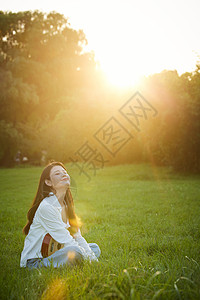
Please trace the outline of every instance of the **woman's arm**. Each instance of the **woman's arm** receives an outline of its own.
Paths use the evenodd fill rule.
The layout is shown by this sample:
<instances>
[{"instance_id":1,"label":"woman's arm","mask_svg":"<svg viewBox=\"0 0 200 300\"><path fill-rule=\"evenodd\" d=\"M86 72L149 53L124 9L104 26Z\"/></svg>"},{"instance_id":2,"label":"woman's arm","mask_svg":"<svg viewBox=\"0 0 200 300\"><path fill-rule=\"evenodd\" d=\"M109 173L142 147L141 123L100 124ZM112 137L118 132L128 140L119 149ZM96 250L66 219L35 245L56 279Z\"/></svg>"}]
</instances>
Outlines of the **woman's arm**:
<instances>
[{"instance_id":1,"label":"woman's arm","mask_svg":"<svg viewBox=\"0 0 200 300\"><path fill-rule=\"evenodd\" d=\"M78 232L73 235L76 242L78 242L79 246L80 246L85 249L86 252L91 262L93 260L98 261L98 260L94 253L89 246L87 242L81 234L80 229L78 229Z\"/></svg>"},{"instance_id":2,"label":"woman's arm","mask_svg":"<svg viewBox=\"0 0 200 300\"><path fill-rule=\"evenodd\" d=\"M60 212L53 206L49 204L44 201L39 207L37 213L38 220L40 223L45 229L52 237L55 240L59 243L64 244L66 245L64 246L70 246L75 245L73 246L78 246L78 243L73 238L70 234L66 227L66 225L62 220Z\"/></svg>"},{"instance_id":3,"label":"woman's arm","mask_svg":"<svg viewBox=\"0 0 200 300\"><path fill-rule=\"evenodd\" d=\"M73 238L66 226L66 223L63 222L61 215L57 208L49 204L44 202L39 206L37 214L39 219L39 221L41 224L45 229L52 237L55 240L59 243L64 244L64 247L69 246L76 246L80 247L82 251L85 258L86 259L93 260L97 260L97 259L94 253L89 246L86 241L81 235L80 230L75 234Z\"/></svg>"}]
</instances>

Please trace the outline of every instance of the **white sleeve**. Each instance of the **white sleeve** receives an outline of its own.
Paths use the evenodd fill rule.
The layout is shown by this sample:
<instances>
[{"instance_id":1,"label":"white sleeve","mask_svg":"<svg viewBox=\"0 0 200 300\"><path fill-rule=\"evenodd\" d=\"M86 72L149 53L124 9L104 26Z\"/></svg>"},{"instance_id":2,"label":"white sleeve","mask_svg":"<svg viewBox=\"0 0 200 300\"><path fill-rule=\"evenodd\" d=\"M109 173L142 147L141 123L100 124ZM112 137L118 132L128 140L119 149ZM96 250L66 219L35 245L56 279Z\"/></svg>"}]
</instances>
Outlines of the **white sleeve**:
<instances>
[{"instance_id":1,"label":"white sleeve","mask_svg":"<svg viewBox=\"0 0 200 300\"><path fill-rule=\"evenodd\" d=\"M39 220L41 224L45 229L52 237L54 239L58 242L62 244L65 244L65 246L78 246L78 244L75 240L70 234L66 227L66 225L62 220L62 218L59 212L56 208L49 204L40 205L38 209L38 214Z\"/></svg>"},{"instance_id":2,"label":"white sleeve","mask_svg":"<svg viewBox=\"0 0 200 300\"><path fill-rule=\"evenodd\" d=\"M91 248L89 246L87 242L82 236L79 228L78 231L78 232L74 234L74 238L79 245L80 246L85 249L86 252L91 262L93 260L99 261L98 260Z\"/></svg>"}]
</instances>

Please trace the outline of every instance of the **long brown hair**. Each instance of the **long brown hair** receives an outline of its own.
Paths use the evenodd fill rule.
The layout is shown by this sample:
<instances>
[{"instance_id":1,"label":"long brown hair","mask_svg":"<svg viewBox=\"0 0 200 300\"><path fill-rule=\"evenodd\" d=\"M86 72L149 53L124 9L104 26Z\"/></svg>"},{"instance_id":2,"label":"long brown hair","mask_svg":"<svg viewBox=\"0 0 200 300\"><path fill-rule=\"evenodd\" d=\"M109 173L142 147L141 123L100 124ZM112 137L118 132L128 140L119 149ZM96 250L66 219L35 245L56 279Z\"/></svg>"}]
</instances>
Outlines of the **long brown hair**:
<instances>
[{"instance_id":1,"label":"long brown hair","mask_svg":"<svg viewBox=\"0 0 200 300\"><path fill-rule=\"evenodd\" d=\"M66 170L65 166L60 162L57 162L53 161L46 166L42 173L40 178L38 187L37 192L30 208L27 214L27 224L24 226L23 231L24 234L27 235L29 231L31 225L33 221L34 216L38 207L43 199L48 196L51 191L52 193L52 188L45 183L46 178L50 180L50 172L53 167L58 165L62 167ZM79 219L75 213L74 208L74 203L70 188L68 188L65 195L65 201L67 205L68 206L65 206L67 217L69 221L70 226L69 230L72 236L74 232L76 232L81 225L80 219Z\"/></svg>"}]
</instances>

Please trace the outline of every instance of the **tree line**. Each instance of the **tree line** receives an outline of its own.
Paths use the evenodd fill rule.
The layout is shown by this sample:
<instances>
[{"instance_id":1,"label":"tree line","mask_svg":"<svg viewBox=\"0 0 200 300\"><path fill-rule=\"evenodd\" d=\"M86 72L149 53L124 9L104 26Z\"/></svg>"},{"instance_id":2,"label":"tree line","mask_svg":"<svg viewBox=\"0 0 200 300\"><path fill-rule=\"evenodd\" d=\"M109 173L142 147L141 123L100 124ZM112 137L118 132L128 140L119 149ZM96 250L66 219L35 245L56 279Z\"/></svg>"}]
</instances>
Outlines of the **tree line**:
<instances>
[{"instance_id":1,"label":"tree line","mask_svg":"<svg viewBox=\"0 0 200 300\"><path fill-rule=\"evenodd\" d=\"M116 105L120 100L120 93L109 86L102 71L98 68L93 52L85 52L84 47L88 44L84 31L71 28L67 18L60 14L55 12L47 14L37 11L30 11L14 13L0 11L0 157L0 166L8 167L16 164L17 154L27 158L30 164L39 165L46 160L53 159L68 162L70 158L83 142L90 139L95 129L105 122L105 116L111 116ZM170 165L176 170L194 172L200 172L200 160L199 156L200 144L200 65L197 64L195 71L178 76L177 71L166 71L146 77L139 88L141 92L158 110L158 115L144 124L143 130L134 138L134 143L130 143L119 154L115 161L110 159L110 163L130 163L148 161L161 165Z\"/></svg>"}]
</instances>

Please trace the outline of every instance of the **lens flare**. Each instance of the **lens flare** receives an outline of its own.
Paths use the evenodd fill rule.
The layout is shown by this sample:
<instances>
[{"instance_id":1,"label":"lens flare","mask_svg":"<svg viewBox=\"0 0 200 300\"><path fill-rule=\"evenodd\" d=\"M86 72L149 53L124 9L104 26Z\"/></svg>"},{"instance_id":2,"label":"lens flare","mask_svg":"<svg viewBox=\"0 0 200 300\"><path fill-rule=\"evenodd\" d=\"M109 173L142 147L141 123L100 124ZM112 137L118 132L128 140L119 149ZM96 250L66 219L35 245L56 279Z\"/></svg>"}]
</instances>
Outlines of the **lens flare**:
<instances>
[{"instance_id":1,"label":"lens flare","mask_svg":"<svg viewBox=\"0 0 200 300\"><path fill-rule=\"evenodd\" d=\"M69 261L73 261L75 257L75 252L73 251L69 251L68 250L67 257Z\"/></svg>"},{"instance_id":2,"label":"lens flare","mask_svg":"<svg viewBox=\"0 0 200 300\"><path fill-rule=\"evenodd\" d=\"M60 300L68 299L68 288L64 280L57 278L51 282L43 293L41 299L42 300L49 300L53 299Z\"/></svg>"}]
</instances>

